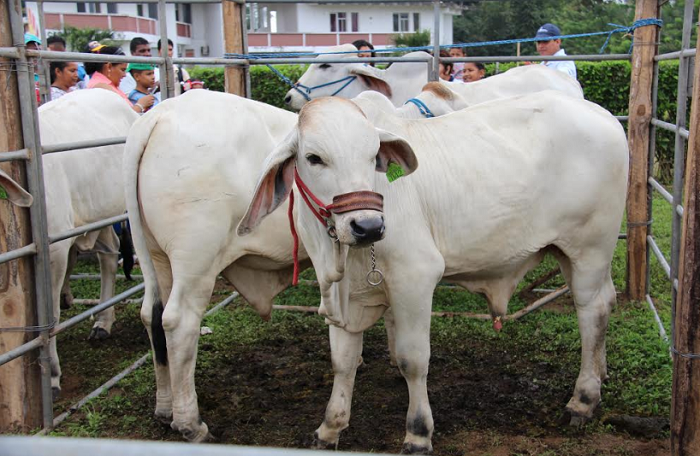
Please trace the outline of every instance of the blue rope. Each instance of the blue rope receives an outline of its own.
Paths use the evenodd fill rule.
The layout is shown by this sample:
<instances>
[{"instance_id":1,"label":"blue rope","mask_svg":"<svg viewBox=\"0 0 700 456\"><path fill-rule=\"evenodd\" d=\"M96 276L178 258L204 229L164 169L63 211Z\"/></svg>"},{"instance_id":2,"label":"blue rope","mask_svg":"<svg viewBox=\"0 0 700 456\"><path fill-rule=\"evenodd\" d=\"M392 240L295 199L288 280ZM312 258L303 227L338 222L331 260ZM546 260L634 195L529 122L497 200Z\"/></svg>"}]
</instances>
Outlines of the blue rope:
<instances>
[{"instance_id":1,"label":"blue rope","mask_svg":"<svg viewBox=\"0 0 700 456\"><path fill-rule=\"evenodd\" d=\"M432 118L436 116L434 115L423 101L415 98L411 98L404 103L404 105L410 103L411 103L418 107L419 110L421 114L427 118Z\"/></svg>"},{"instance_id":2,"label":"blue rope","mask_svg":"<svg viewBox=\"0 0 700 456\"><path fill-rule=\"evenodd\" d=\"M331 96L335 96L336 95L351 83L358 77L356 76L348 76L341 79L326 83L311 87L309 87L299 83L295 86L303 89L307 91L305 92L310 95L313 90L320 88L337 84L342 82L347 81L344 85L334 92ZM309 100L307 97L307 101Z\"/></svg>"},{"instance_id":3,"label":"blue rope","mask_svg":"<svg viewBox=\"0 0 700 456\"><path fill-rule=\"evenodd\" d=\"M629 34L639 27L655 25L659 27L663 27L663 21L655 18L649 18L636 21L630 26L623 26L616 24L607 24L617 28L607 31L566 35L561 35L558 39L578 38L607 35L606 41L600 50L601 54L607 46L613 34L620 33ZM354 50L354 51L310 52L284 53L261 53L252 55L248 54L228 53L224 54L224 58L247 59L296 57L327 55L355 54L367 51ZM522 38L516 39L488 41L447 45L440 46L441 49L464 48L534 42L542 40L537 38ZM374 53L387 53L402 52L425 51L431 51L435 48L432 46L420 46L418 47L407 47L380 49L373 50Z\"/></svg>"}]
</instances>

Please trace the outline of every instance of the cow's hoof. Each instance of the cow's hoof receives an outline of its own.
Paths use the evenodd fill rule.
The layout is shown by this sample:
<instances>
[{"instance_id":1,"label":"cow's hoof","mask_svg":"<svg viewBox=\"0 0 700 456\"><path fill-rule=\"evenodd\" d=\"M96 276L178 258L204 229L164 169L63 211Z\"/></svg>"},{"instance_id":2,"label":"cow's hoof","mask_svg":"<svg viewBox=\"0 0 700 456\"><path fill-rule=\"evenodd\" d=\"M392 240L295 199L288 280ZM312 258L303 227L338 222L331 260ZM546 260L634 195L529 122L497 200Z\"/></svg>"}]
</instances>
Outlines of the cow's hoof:
<instances>
[{"instance_id":1,"label":"cow's hoof","mask_svg":"<svg viewBox=\"0 0 700 456\"><path fill-rule=\"evenodd\" d=\"M54 387L56 386L52 387L52 398L53 402L56 402L60 396L61 390L61 388L59 387Z\"/></svg>"},{"instance_id":2,"label":"cow's hoof","mask_svg":"<svg viewBox=\"0 0 700 456\"><path fill-rule=\"evenodd\" d=\"M88 340L103 340L109 338L110 334L104 329L100 327L93 327L88 337Z\"/></svg>"},{"instance_id":3,"label":"cow's hoof","mask_svg":"<svg viewBox=\"0 0 700 456\"><path fill-rule=\"evenodd\" d=\"M73 296L70 294L61 294L60 297L60 309L64 310L68 309L72 306L73 302Z\"/></svg>"},{"instance_id":4,"label":"cow's hoof","mask_svg":"<svg viewBox=\"0 0 700 456\"><path fill-rule=\"evenodd\" d=\"M174 420L171 424L171 428L176 431L180 432L187 441L194 443L199 443L207 441L209 438L213 438L209 432L208 427L205 423L200 421L200 425L195 427L191 427L179 426Z\"/></svg>"},{"instance_id":5,"label":"cow's hoof","mask_svg":"<svg viewBox=\"0 0 700 456\"><path fill-rule=\"evenodd\" d=\"M428 447L414 444L409 442L405 442L402 447L401 454L413 454L428 455L432 454L432 446Z\"/></svg>"},{"instance_id":6,"label":"cow's hoof","mask_svg":"<svg viewBox=\"0 0 700 456\"><path fill-rule=\"evenodd\" d=\"M338 442L330 442L320 439L317 430L314 434L313 440L311 445L313 449L328 450L337 450Z\"/></svg>"},{"instance_id":7,"label":"cow's hoof","mask_svg":"<svg viewBox=\"0 0 700 456\"><path fill-rule=\"evenodd\" d=\"M564 412L560 421L560 425L564 426L568 425L572 428L578 429L584 426L591 419L579 413L575 412L568 408Z\"/></svg>"},{"instance_id":8,"label":"cow's hoof","mask_svg":"<svg viewBox=\"0 0 700 456\"><path fill-rule=\"evenodd\" d=\"M167 411L163 410L162 411L158 410L156 410L154 414L154 417L156 421L161 423L165 425L171 425L172 423L172 410Z\"/></svg>"}]
</instances>

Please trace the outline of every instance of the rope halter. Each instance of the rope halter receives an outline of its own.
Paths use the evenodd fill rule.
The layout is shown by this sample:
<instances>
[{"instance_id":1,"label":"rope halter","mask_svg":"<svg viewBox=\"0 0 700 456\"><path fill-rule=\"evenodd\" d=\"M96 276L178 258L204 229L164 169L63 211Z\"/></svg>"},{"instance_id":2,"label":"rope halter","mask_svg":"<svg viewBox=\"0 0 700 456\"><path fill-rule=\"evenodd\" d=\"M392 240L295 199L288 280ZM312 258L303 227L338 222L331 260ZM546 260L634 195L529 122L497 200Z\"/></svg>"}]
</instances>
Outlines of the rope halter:
<instances>
[{"instance_id":1,"label":"rope halter","mask_svg":"<svg viewBox=\"0 0 700 456\"><path fill-rule=\"evenodd\" d=\"M326 227L327 234L336 242L338 241L334 223L332 219L332 214L340 214L360 210L366 210L383 211L383 195L370 191L356 191L334 196L332 204L326 205L317 197L311 191L302 180L295 166L294 173L294 179L300 194L309 208L322 225ZM290 227L294 242L293 258L294 264L293 285L297 285L299 272L298 253L298 235L294 226L293 219L294 195L293 190L290 194L290 202L288 212Z\"/></svg>"}]
</instances>

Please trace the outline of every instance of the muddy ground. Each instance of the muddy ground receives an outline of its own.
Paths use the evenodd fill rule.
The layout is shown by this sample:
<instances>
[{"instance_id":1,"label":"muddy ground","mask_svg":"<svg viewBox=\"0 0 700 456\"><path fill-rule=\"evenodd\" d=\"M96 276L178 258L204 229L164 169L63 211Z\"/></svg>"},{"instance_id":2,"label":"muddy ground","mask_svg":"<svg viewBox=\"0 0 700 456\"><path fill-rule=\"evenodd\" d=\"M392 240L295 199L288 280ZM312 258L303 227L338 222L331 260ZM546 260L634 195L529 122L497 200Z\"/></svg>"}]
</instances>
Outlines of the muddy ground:
<instances>
[{"instance_id":1,"label":"muddy ground","mask_svg":"<svg viewBox=\"0 0 700 456\"><path fill-rule=\"evenodd\" d=\"M649 430L608 424L624 414L635 414L604 388L603 401L592 424L574 430L562 423L562 412L572 392L578 369L578 348L548 343L546 337L534 343L537 335L522 336L506 327L500 336L492 336L489 322L460 322L455 319L434 319L429 383L429 394L435 423L434 455L523 455L627 455L670 456L666 417L645 415L644 420L656 420ZM214 334L201 337L196 379L201 415L215 438L214 443L300 448L309 448L313 432L321 422L333 381L326 328L318 315L276 311L271 322L263 323L239 301L204 323L214 328ZM338 450L399 453L403 441L408 398L406 385L397 368L390 366L384 329L380 324L365 333L363 363L357 374L350 427L342 434ZM59 340L63 371L63 392L55 408L57 414L148 351L148 338L138 316L138 304L120 307L113 337L102 342L86 342L91 323L85 323ZM59 435L181 441L180 435L151 418L156 401L151 362L73 416L56 430ZM572 312L566 297L540 311L542 315ZM310 289L294 296L296 304L317 305L317 291ZM218 302L232 289L221 280L211 301ZM467 338L454 329L472 325L475 329Z\"/></svg>"}]
</instances>

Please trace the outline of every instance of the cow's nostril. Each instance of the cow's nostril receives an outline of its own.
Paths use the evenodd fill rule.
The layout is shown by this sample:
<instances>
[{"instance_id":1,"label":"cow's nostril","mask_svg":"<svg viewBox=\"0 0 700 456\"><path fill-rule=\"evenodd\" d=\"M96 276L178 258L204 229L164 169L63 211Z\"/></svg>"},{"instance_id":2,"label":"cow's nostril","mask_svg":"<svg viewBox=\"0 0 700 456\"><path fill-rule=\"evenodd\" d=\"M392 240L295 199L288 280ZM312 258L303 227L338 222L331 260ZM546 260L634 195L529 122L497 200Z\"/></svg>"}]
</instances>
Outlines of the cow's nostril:
<instances>
[{"instance_id":1,"label":"cow's nostril","mask_svg":"<svg viewBox=\"0 0 700 456\"><path fill-rule=\"evenodd\" d=\"M287 95L284 100L286 104L290 104L291 102L291 97L292 99L291 95Z\"/></svg>"},{"instance_id":2,"label":"cow's nostril","mask_svg":"<svg viewBox=\"0 0 700 456\"><path fill-rule=\"evenodd\" d=\"M385 228L383 217L374 217L372 218L359 220L352 220L350 223L351 232L358 242L363 243L371 243L380 240L384 234Z\"/></svg>"}]
</instances>

